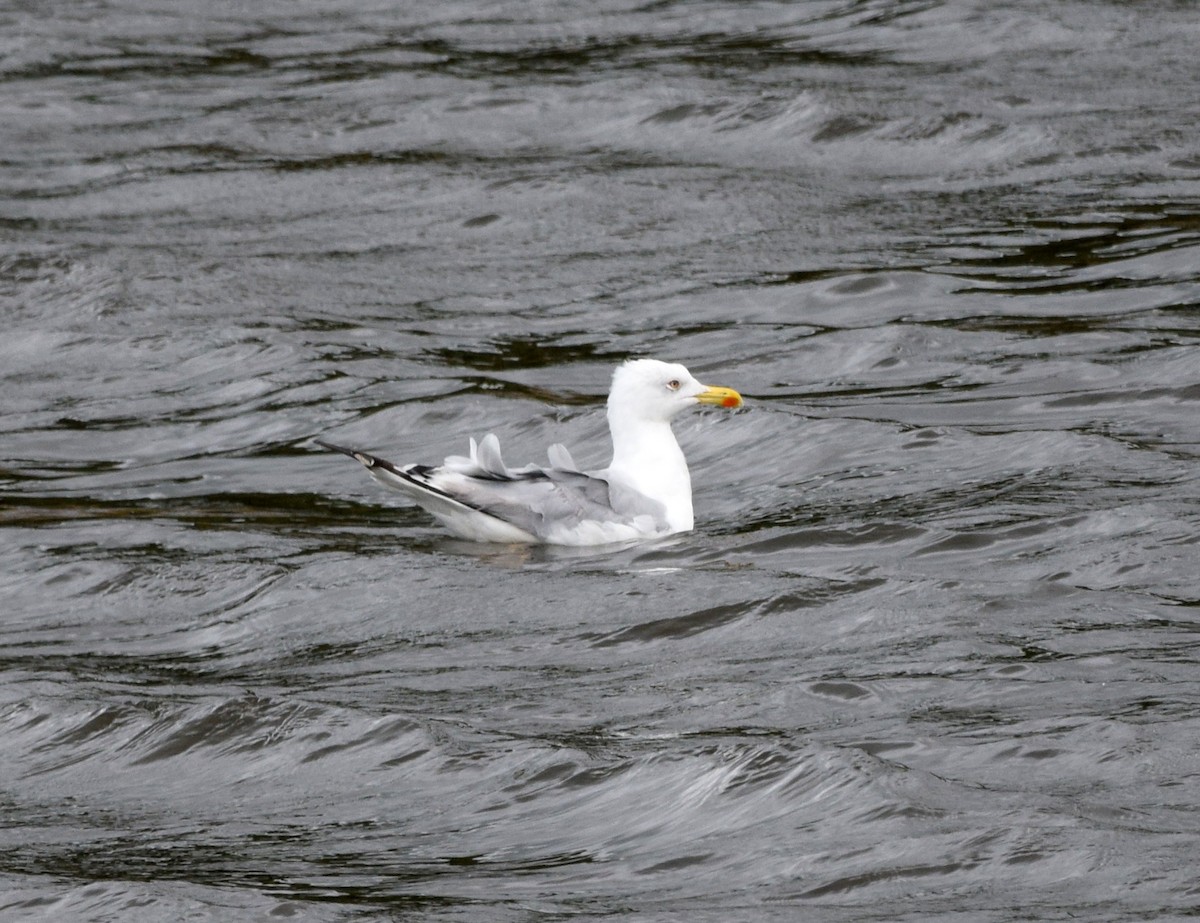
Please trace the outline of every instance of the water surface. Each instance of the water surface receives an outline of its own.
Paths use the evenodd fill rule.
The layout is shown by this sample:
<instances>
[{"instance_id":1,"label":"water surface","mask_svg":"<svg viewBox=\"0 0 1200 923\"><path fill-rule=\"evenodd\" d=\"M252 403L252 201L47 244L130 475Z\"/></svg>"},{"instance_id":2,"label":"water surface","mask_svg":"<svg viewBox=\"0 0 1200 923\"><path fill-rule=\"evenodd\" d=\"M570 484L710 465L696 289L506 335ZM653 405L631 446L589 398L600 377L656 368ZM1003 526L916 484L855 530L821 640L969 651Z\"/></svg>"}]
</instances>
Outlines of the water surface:
<instances>
[{"instance_id":1,"label":"water surface","mask_svg":"<svg viewBox=\"0 0 1200 923\"><path fill-rule=\"evenodd\" d=\"M0 916L15 919L636 919L641 920L1176 919L1200 913L1197 875L1200 402L1200 20L1188 4L1153 2L454 3L427 8L373 4L126 2L16 6L0 12L0 312L0 537ZM607 463L603 402L613 365L635 354L675 359L748 397L746 411L697 413L676 425L696 484L697 531L652 545L583 551L477 546L454 539L311 440L318 435L402 461L435 461L493 430L516 464L563 440L586 467Z\"/></svg>"}]
</instances>

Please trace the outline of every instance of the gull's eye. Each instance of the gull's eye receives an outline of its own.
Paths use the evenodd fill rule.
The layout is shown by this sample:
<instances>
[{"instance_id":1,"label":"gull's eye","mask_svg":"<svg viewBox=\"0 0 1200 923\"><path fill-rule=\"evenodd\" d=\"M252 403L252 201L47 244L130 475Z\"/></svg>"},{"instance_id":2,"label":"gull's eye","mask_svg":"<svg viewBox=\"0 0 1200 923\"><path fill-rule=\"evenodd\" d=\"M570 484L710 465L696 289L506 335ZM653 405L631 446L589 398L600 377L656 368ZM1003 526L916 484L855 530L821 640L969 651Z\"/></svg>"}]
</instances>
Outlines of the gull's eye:
<instances>
[{"instance_id":1,"label":"gull's eye","mask_svg":"<svg viewBox=\"0 0 1200 923\"><path fill-rule=\"evenodd\" d=\"M672 379L665 384L667 388L672 391L678 391L681 386L681 382L677 379Z\"/></svg>"}]
</instances>

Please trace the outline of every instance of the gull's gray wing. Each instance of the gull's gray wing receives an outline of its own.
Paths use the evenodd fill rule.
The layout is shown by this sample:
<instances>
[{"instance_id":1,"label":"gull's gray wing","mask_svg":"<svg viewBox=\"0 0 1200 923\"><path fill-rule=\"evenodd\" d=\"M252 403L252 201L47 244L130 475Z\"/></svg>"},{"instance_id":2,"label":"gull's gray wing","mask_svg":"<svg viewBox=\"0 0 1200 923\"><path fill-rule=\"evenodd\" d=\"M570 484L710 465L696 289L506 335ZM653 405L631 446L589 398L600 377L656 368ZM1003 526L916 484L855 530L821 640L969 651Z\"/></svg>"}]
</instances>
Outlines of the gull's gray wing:
<instances>
[{"instance_id":1,"label":"gull's gray wing","mask_svg":"<svg viewBox=\"0 0 1200 923\"><path fill-rule=\"evenodd\" d=\"M408 465L400 467L372 455L319 441L321 445L359 460L378 482L406 493L441 519L452 514L455 506L481 513L511 525L543 541L557 542L579 528L598 529L625 525L645 535L668 530L665 505L630 489L610 483L602 474L588 474L577 469L567 449L557 445L550 448L551 467L530 466L514 470L504 465L496 437L490 433L478 445L472 439L470 457L450 457L443 466Z\"/></svg>"},{"instance_id":2,"label":"gull's gray wing","mask_svg":"<svg viewBox=\"0 0 1200 923\"><path fill-rule=\"evenodd\" d=\"M442 467L419 472L409 469L410 477L426 479L432 487L475 509L507 522L543 540L555 540L586 523L632 525L647 534L667 530L666 510L663 504L634 491L614 486L604 477L577 471L529 466L521 469L490 470L482 477Z\"/></svg>"}]
</instances>

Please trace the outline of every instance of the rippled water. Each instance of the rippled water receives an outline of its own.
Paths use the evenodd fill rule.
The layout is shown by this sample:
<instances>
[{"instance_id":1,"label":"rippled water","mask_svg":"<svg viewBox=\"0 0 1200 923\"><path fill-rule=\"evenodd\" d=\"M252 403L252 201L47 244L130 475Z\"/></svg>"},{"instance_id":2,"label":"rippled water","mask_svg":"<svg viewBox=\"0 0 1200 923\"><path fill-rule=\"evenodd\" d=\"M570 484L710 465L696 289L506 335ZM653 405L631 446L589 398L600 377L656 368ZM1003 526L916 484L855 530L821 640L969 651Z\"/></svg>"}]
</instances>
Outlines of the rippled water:
<instances>
[{"instance_id":1,"label":"rippled water","mask_svg":"<svg viewBox=\"0 0 1200 923\"><path fill-rule=\"evenodd\" d=\"M636 919L641 920L1174 919L1198 914L1200 502L1200 15L1175 2L435 3L177 3L119 0L0 7L0 383L0 729L0 917L7 919ZM746 412L695 414L677 426L696 484L697 531L657 544L607 552L491 547L458 542L311 440L320 435L404 461L434 461L493 429L516 464L563 440L586 466L606 463L603 401L612 365L633 354L672 358L748 396Z\"/></svg>"}]
</instances>

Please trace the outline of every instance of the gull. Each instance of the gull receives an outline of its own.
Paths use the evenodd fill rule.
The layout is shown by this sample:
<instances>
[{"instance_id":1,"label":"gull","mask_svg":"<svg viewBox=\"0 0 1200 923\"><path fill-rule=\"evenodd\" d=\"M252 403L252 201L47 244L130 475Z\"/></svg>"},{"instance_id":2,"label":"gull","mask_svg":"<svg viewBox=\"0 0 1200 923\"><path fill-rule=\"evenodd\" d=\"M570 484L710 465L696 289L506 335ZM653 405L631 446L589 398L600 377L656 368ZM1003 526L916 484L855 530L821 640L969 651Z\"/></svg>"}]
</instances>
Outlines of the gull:
<instances>
[{"instance_id":1,"label":"gull","mask_svg":"<svg viewBox=\"0 0 1200 923\"><path fill-rule=\"evenodd\" d=\"M605 470L582 472L564 446L558 444L548 447L549 466L506 467L496 435L489 433L478 443L471 438L469 457L450 456L439 466L412 464L400 466L368 453L317 440L317 444L356 459L377 482L404 493L459 537L478 542L587 546L634 541L689 531L694 527L691 480L686 461L671 428L671 420L682 411L704 404L736 409L744 403L737 390L700 384L683 365L646 358L627 361L615 370L606 408L613 447L612 461Z\"/></svg>"}]
</instances>

